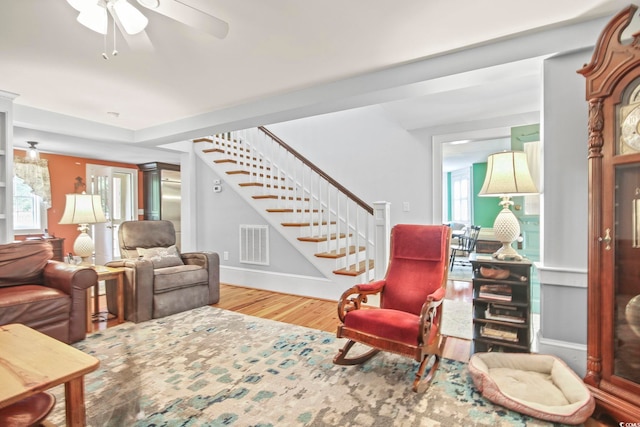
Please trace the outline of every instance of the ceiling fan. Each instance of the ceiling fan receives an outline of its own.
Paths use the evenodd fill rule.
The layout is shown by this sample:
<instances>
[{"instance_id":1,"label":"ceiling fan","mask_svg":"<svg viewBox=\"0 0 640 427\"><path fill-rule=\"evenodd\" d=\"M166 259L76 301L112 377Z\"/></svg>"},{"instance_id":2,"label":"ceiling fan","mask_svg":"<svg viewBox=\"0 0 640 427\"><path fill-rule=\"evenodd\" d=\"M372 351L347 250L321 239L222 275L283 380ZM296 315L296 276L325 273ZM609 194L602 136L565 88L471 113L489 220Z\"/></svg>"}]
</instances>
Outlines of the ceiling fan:
<instances>
[{"instance_id":1,"label":"ceiling fan","mask_svg":"<svg viewBox=\"0 0 640 427\"><path fill-rule=\"evenodd\" d=\"M80 12L77 18L78 22L90 29L106 36L107 33L109 14L129 43L131 39L127 37L143 33L148 23L148 18L139 10L126 0L66 0L70 5ZM179 0L137 0L138 4L177 21L219 38L225 38L229 29L228 23L191 6Z\"/></svg>"}]
</instances>

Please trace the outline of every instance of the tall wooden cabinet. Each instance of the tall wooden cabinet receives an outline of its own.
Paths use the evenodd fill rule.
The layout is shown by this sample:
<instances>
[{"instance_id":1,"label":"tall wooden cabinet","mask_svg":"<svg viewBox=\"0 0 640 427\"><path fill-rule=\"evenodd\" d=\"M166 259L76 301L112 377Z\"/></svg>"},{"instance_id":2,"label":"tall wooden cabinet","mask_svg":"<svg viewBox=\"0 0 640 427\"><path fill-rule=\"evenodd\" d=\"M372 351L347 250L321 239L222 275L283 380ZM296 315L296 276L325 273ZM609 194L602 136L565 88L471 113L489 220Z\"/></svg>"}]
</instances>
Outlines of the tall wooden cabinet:
<instances>
[{"instance_id":1,"label":"tall wooden cabinet","mask_svg":"<svg viewBox=\"0 0 640 427\"><path fill-rule=\"evenodd\" d=\"M623 33L637 12L637 6L630 6L613 18L601 34L590 62L579 71L586 79L586 98L589 104L588 139L589 190L588 285L588 319L587 370L585 381L594 395L600 411L606 412L621 423L640 423L640 34L636 34L632 40L622 41Z\"/></svg>"},{"instance_id":2,"label":"tall wooden cabinet","mask_svg":"<svg viewBox=\"0 0 640 427\"><path fill-rule=\"evenodd\" d=\"M163 198L167 199L166 189L162 182L169 182L171 173L177 174L177 178L173 179L179 181L180 166L178 165L156 162L149 162L151 163L137 164L138 168L143 172L143 180L144 220L153 220L168 219L166 213L162 211L167 210L163 203Z\"/></svg>"}]
</instances>

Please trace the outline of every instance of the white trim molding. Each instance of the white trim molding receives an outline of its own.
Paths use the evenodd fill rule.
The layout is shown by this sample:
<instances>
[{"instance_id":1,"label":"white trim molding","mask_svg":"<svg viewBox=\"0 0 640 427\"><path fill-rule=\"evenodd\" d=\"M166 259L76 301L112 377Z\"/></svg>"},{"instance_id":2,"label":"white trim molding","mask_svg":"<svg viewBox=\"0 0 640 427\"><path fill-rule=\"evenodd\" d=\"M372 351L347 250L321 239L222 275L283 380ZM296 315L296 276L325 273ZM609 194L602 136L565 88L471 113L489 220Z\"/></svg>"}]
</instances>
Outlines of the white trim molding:
<instances>
[{"instance_id":1,"label":"white trim molding","mask_svg":"<svg viewBox=\"0 0 640 427\"><path fill-rule=\"evenodd\" d=\"M546 338L542 337L542 331L539 331L537 339L538 339L539 347L538 352L542 354L551 354L557 356L570 366L580 377L583 377L586 373L587 346L586 345L563 341Z\"/></svg>"},{"instance_id":2,"label":"white trim molding","mask_svg":"<svg viewBox=\"0 0 640 427\"><path fill-rule=\"evenodd\" d=\"M548 285L564 286L586 288L587 286L587 270L585 269L557 268L559 267L547 267L540 263L534 263L539 273L539 280L541 284Z\"/></svg>"},{"instance_id":3,"label":"white trim molding","mask_svg":"<svg viewBox=\"0 0 640 427\"><path fill-rule=\"evenodd\" d=\"M232 285L237 285L252 288L272 291L315 298L333 300L338 300L340 295L351 286L342 286L322 277L314 277L275 272L256 270L220 265L220 282Z\"/></svg>"}]
</instances>

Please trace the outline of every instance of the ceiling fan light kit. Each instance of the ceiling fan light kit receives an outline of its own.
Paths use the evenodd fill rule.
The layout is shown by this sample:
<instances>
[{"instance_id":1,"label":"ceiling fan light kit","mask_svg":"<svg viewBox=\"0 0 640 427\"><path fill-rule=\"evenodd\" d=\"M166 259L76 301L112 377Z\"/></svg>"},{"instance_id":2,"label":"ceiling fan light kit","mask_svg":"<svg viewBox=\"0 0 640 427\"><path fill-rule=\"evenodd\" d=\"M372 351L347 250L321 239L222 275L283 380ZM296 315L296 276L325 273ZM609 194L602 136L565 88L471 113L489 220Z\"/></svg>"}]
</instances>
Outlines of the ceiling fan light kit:
<instances>
[{"instance_id":1,"label":"ceiling fan light kit","mask_svg":"<svg viewBox=\"0 0 640 427\"><path fill-rule=\"evenodd\" d=\"M108 31L109 15L113 18L114 26L114 53L115 51L115 26L119 27L123 36L129 45L136 44L135 38L128 37L142 33L148 25L149 20L140 10L126 0L66 0L72 7L80 12L77 18L78 22L91 30L106 36ZM183 24L221 39L227 36L229 28L228 23L199 9L177 0L137 0L137 4L145 8L168 17ZM142 39L146 39L149 45L148 39L144 33ZM103 57L107 56L105 47ZM136 36L139 42L141 36Z\"/></svg>"},{"instance_id":2,"label":"ceiling fan light kit","mask_svg":"<svg viewBox=\"0 0 640 427\"><path fill-rule=\"evenodd\" d=\"M120 22L127 33L131 35L137 34L145 29L148 24L148 19L138 10L125 0L107 0L107 7L110 11L114 19Z\"/></svg>"},{"instance_id":3,"label":"ceiling fan light kit","mask_svg":"<svg viewBox=\"0 0 640 427\"><path fill-rule=\"evenodd\" d=\"M118 23L120 24L127 34L134 35L144 30L148 23L148 19L137 9L125 0L66 0L70 5L80 12L77 18L78 22L90 29L101 34L107 34L107 29L108 21L107 10Z\"/></svg>"},{"instance_id":4,"label":"ceiling fan light kit","mask_svg":"<svg viewBox=\"0 0 640 427\"><path fill-rule=\"evenodd\" d=\"M101 34L107 34L107 25L108 21L107 14L107 10L96 3L81 10L77 18L77 21L86 27Z\"/></svg>"}]
</instances>

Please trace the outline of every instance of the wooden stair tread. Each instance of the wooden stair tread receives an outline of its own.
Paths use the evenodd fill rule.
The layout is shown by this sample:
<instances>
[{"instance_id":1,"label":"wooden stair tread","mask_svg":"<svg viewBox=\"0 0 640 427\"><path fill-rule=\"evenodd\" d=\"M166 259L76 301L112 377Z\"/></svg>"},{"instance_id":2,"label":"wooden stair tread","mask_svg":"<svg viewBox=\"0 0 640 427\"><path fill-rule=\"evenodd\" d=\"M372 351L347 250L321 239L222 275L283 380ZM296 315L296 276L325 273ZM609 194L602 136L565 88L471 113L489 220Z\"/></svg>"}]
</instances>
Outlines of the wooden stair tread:
<instances>
[{"instance_id":1,"label":"wooden stair tread","mask_svg":"<svg viewBox=\"0 0 640 427\"><path fill-rule=\"evenodd\" d=\"M342 248L338 251L334 251L319 253L315 254L316 257L323 258L338 259L346 256L346 248ZM356 246L349 246L349 254L353 254L356 253ZM365 250L365 246L360 246L357 251L359 252Z\"/></svg>"},{"instance_id":2,"label":"wooden stair tread","mask_svg":"<svg viewBox=\"0 0 640 427\"><path fill-rule=\"evenodd\" d=\"M270 213L287 213L302 212L307 213L314 212L312 213L317 213L320 211L317 209L301 209L303 210L298 209L294 210L293 208L270 208L265 210Z\"/></svg>"},{"instance_id":3,"label":"wooden stair tread","mask_svg":"<svg viewBox=\"0 0 640 427\"><path fill-rule=\"evenodd\" d=\"M289 222L281 223L282 226L287 227L307 227L312 225L315 226L323 225L327 225L327 221L322 221L324 222L314 222L313 224L309 222ZM331 221L331 224L336 224L336 221Z\"/></svg>"},{"instance_id":4,"label":"wooden stair tread","mask_svg":"<svg viewBox=\"0 0 640 427\"><path fill-rule=\"evenodd\" d=\"M193 139L193 143L204 142L208 142L212 143L214 141L210 138L202 137L204 138L201 138Z\"/></svg>"},{"instance_id":5,"label":"wooden stair tread","mask_svg":"<svg viewBox=\"0 0 640 427\"><path fill-rule=\"evenodd\" d=\"M293 188L291 187L286 188L286 187L268 184L261 183L257 182L250 182L248 183L243 183L237 184L242 187L249 186L257 186L269 188L278 189L286 189L293 192Z\"/></svg>"},{"instance_id":6,"label":"wooden stair tread","mask_svg":"<svg viewBox=\"0 0 640 427\"><path fill-rule=\"evenodd\" d=\"M209 153L213 152L224 153L224 150L223 150L219 148L210 148L206 149L203 149L202 152L205 153Z\"/></svg>"},{"instance_id":7,"label":"wooden stair tread","mask_svg":"<svg viewBox=\"0 0 640 427\"><path fill-rule=\"evenodd\" d=\"M217 159L212 162L216 163L237 163L237 161L232 159Z\"/></svg>"},{"instance_id":8,"label":"wooden stair tread","mask_svg":"<svg viewBox=\"0 0 640 427\"><path fill-rule=\"evenodd\" d=\"M347 236L343 233L342 232L339 236L339 237L335 234L320 236L316 236L298 237L299 242L300 241L309 242L324 242L328 240L334 240L338 238L344 238Z\"/></svg>"},{"instance_id":9,"label":"wooden stair tread","mask_svg":"<svg viewBox=\"0 0 640 427\"><path fill-rule=\"evenodd\" d=\"M257 199L271 199L294 200L293 196L286 197L288 196L281 196L270 194L266 195L253 195L252 198ZM300 201L309 201L309 198L307 198L295 197L295 200Z\"/></svg>"},{"instance_id":10,"label":"wooden stair tread","mask_svg":"<svg viewBox=\"0 0 640 427\"><path fill-rule=\"evenodd\" d=\"M334 274L350 276L355 277L366 272L374 267L374 261L369 259L369 266L366 270L366 261L359 262L359 271L356 271L355 265L350 267L333 271Z\"/></svg>"},{"instance_id":11,"label":"wooden stair tread","mask_svg":"<svg viewBox=\"0 0 640 427\"><path fill-rule=\"evenodd\" d=\"M268 179L272 179L275 177L273 177L269 175L265 175L261 173L259 174L255 172L243 171L229 171L225 172L228 174L237 173L242 173L256 177L258 177ZM287 178L283 177L278 178L274 178L283 181L286 180L286 179Z\"/></svg>"},{"instance_id":12,"label":"wooden stair tread","mask_svg":"<svg viewBox=\"0 0 640 427\"><path fill-rule=\"evenodd\" d=\"M231 175L236 175L240 174L244 175L248 175L251 174L247 171L241 170L234 170L232 171L227 171L224 173Z\"/></svg>"}]
</instances>

